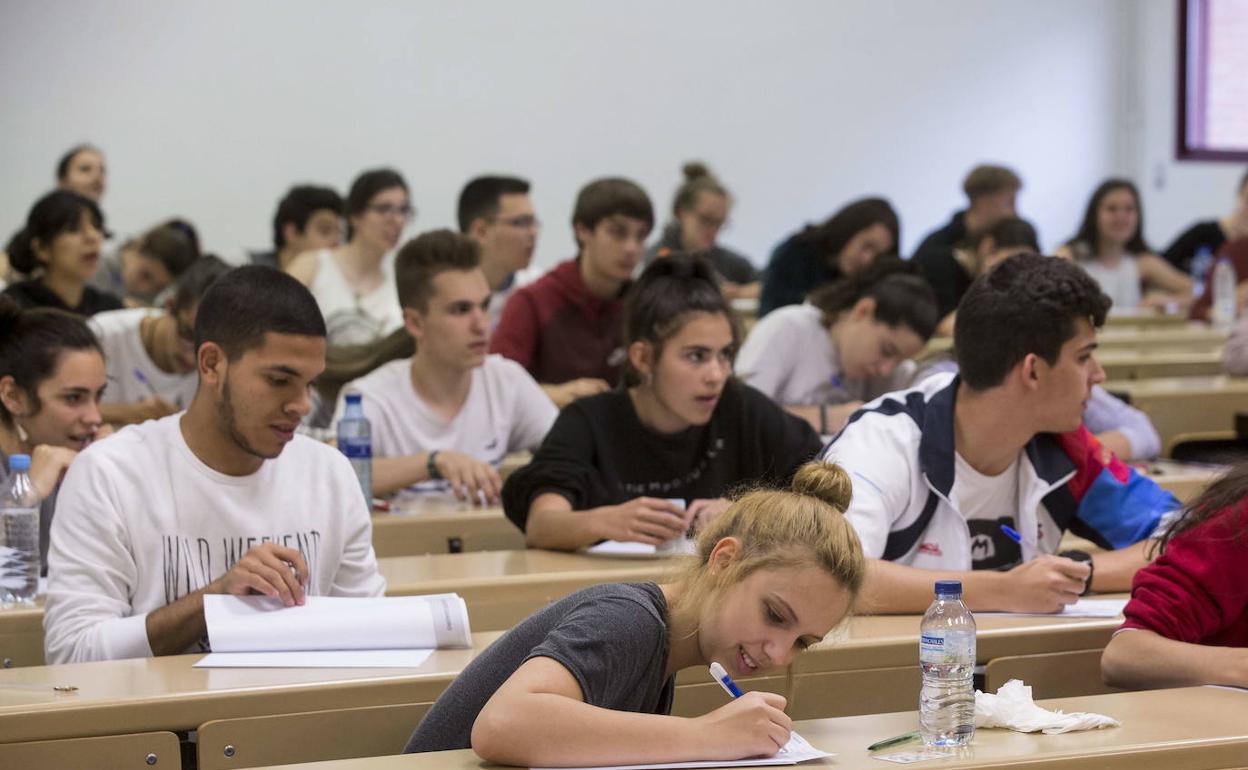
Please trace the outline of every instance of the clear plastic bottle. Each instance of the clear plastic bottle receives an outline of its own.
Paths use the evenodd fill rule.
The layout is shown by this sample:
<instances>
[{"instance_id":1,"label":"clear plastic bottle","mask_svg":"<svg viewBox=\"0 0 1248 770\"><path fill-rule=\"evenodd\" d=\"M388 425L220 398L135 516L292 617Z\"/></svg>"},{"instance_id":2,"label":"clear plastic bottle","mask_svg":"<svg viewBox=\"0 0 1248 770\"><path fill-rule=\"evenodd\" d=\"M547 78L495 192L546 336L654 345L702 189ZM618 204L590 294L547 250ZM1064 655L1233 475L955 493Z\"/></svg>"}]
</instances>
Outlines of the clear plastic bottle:
<instances>
[{"instance_id":1,"label":"clear plastic bottle","mask_svg":"<svg viewBox=\"0 0 1248 770\"><path fill-rule=\"evenodd\" d=\"M924 743L933 746L960 746L970 743L974 735L974 698L973 671L976 659L976 626L973 616L961 599L962 587L959 580L940 580L935 583L935 599L924 615L920 630L920 660L922 675L922 687L920 697L920 731Z\"/></svg>"},{"instance_id":2,"label":"clear plastic bottle","mask_svg":"<svg viewBox=\"0 0 1248 770\"><path fill-rule=\"evenodd\" d=\"M362 411L362 396L358 393L348 393L345 397L346 404L344 414L337 424L337 435L338 447L349 459L359 481L366 505L372 510L371 424Z\"/></svg>"},{"instance_id":3,"label":"clear plastic bottle","mask_svg":"<svg viewBox=\"0 0 1248 770\"><path fill-rule=\"evenodd\" d=\"M40 497L29 476L31 457L25 454L14 454L9 457L9 483L0 505L0 600L5 604L28 604L34 601L37 595L40 570Z\"/></svg>"},{"instance_id":4,"label":"clear plastic bottle","mask_svg":"<svg viewBox=\"0 0 1248 770\"><path fill-rule=\"evenodd\" d=\"M1191 263L1191 276L1193 287L1193 299L1199 299L1207 289L1206 284L1209 269L1213 261L1212 249L1205 245L1198 248Z\"/></svg>"},{"instance_id":5,"label":"clear plastic bottle","mask_svg":"<svg viewBox=\"0 0 1248 770\"><path fill-rule=\"evenodd\" d=\"M1222 256L1215 263L1212 275L1212 300L1211 319L1213 326L1217 328L1228 329L1234 324L1236 316L1236 277L1234 268L1228 258Z\"/></svg>"}]
</instances>

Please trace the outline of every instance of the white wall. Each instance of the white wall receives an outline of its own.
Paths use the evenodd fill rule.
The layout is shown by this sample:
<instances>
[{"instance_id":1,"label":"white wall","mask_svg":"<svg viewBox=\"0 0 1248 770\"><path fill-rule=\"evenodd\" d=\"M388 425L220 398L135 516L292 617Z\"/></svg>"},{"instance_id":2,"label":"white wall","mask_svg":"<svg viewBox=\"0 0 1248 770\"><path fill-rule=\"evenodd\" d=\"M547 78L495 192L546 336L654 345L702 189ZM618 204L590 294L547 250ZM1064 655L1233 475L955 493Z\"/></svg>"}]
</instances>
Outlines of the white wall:
<instances>
[{"instance_id":1,"label":"white wall","mask_svg":"<svg viewBox=\"0 0 1248 770\"><path fill-rule=\"evenodd\" d=\"M114 231L131 233L165 216L183 213L199 225L207 247L232 259L269 242L269 222L276 200L293 181L325 181L343 190L363 167L392 163L408 177L420 213L410 232L453 224L455 197L466 178L484 171L514 172L533 179L538 213L546 222L537 261L547 265L572 253L569 210L578 187L599 174L627 174L648 188L664 218L684 159L705 158L735 192L739 203L725 240L764 262L773 243L805 221L824 217L852 197L886 194L901 211L907 248L961 205L960 179L971 164L987 159L1015 166L1027 181L1020 204L1050 246L1069 235L1090 188L1123 164L1118 109L1124 90L1124 41L1134 17L1127 0L948 0L940 3L900 0L697 0L618 3L542 0L520 3L291 0L184 0L177 2L63 0L55 3L4 3L0 8L5 45L0 47L0 170L0 234L17 228L34 199L49 186L54 159L69 145L87 139L106 149L111 177L105 208Z\"/></svg>"},{"instance_id":2,"label":"white wall","mask_svg":"<svg viewBox=\"0 0 1248 770\"><path fill-rule=\"evenodd\" d=\"M1222 217L1232 209L1238 184L1247 167L1242 163L1175 160L1177 99L1176 66L1178 25L1177 4L1172 0L1150 0L1136 5L1134 12L1135 32L1133 38L1136 49L1131 55L1137 60L1131 114L1126 126L1132 151L1129 171L1141 187L1145 216L1146 237L1155 249L1164 249L1176 235L1196 220Z\"/></svg>"}]
</instances>

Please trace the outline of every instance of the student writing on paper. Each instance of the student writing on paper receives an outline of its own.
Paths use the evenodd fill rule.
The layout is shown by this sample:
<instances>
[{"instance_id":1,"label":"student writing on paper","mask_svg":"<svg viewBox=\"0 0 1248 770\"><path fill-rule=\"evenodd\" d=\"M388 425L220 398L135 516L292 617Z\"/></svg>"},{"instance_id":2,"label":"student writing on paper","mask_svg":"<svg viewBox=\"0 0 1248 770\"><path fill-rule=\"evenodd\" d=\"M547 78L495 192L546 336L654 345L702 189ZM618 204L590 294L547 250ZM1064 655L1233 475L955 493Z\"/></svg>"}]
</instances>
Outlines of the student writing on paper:
<instances>
[{"instance_id":1,"label":"student writing on paper","mask_svg":"<svg viewBox=\"0 0 1248 770\"><path fill-rule=\"evenodd\" d=\"M1182 517L1173 524L1159 543L1160 556L1135 576L1131 598L1124 611L1126 621L1106 648L1102 658L1102 675L1108 685L1130 688L1178 687L1213 684L1248 687L1248 463L1232 470L1189 505Z\"/></svg>"},{"instance_id":2,"label":"student writing on paper","mask_svg":"<svg viewBox=\"0 0 1248 770\"><path fill-rule=\"evenodd\" d=\"M786 306L770 313L753 327L736 360L736 370L741 379L803 418L824 435L838 432L855 409L884 393L903 388L913 375L914 365L909 359L918 353L933 333L938 317L933 291L908 263L888 256L879 258L866 271L813 291L805 304Z\"/></svg>"},{"instance_id":3,"label":"student writing on paper","mask_svg":"<svg viewBox=\"0 0 1248 770\"><path fill-rule=\"evenodd\" d=\"M373 491L385 495L416 483L445 479L457 496L474 502L497 502L502 484L496 468L508 452L535 450L556 418L557 410L530 374L515 361L488 352L490 287L480 265L479 247L474 240L447 229L425 233L403 246L395 260L396 281L406 329L416 343L413 357L392 361L343 387L338 416L345 410L345 393L353 390L363 395L362 406L373 430Z\"/></svg>"},{"instance_id":4,"label":"student writing on paper","mask_svg":"<svg viewBox=\"0 0 1248 770\"><path fill-rule=\"evenodd\" d=\"M673 255L653 262L633 286L626 301L627 388L575 401L564 408L530 464L512 474L503 485L505 514L525 531L529 546L571 550L610 540L658 544L682 535L693 524L710 517L727 506L721 498L734 486L761 480L782 481L820 450L819 438L807 423L783 411L761 392L732 379L732 361L738 337L733 317L709 263L697 256ZM687 511L682 511L667 498L690 500Z\"/></svg>"},{"instance_id":5,"label":"student writing on paper","mask_svg":"<svg viewBox=\"0 0 1248 770\"><path fill-rule=\"evenodd\" d=\"M866 606L880 612L921 612L929 601L933 579L960 579L966 600L972 609L1049 613L1074 602L1083 591L1126 591L1135 572L1146 563L1147 542L1165 514L1180 507L1175 498L1107 452L1081 423L1084 405L1105 374L1095 359L1096 328L1104 322L1110 302L1086 273L1066 260L1025 254L1011 257L977 280L959 305L954 336L960 373L932 376L913 389L887 395L858 411L826 451L824 458L842 464L854 480L855 496L847 513L872 560L865 592ZM1090 564L1054 554L1067 528L1109 550L1090 557ZM1021 544L1008 537L1002 524L1022 533Z\"/></svg>"},{"instance_id":6,"label":"student writing on paper","mask_svg":"<svg viewBox=\"0 0 1248 770\"><path fill-rule=\"evenodd\" d=\"M101 405L102 417L111 424L126 424L161 418L189 406L197 388L194 321L200 299L217 279L229 270L229 266L213 255L203 255L180 276L173 296L162 310L151 308L131 308L95 314L88 322L95 333L105 354L109 380Z\"/></svg>"},{"instance_id":7,"label":"student writing on paper","mask_svg":"<svg viewBox=\"0 0 1248 770\"><path fill-rule=\"evenodd\" d=\"M820 640L851 611L863 574L863 555L854 532L840 512L850 500L850 482L844 471L828 463L809 463L797 472L790 491L754 491L744 495L699 533L696 561L673 583L607 584L578 591L530 616L475 659L440 697L408 741L407 753L471 747L487 761L527 766L594 765L737 759L773 754L790 739L790 726L783 696L753 691L697 719L670 718L675 673L683 668L718 662L738 680L789 664L796 654Z\"/></svg>"},{"instance_id":8,"label":"student writing on paper","mask_svg":"<svg viewBox=\"0 0 1248 770\"><path fill-rule=\"evenodd\" d=\"M40 560L46 575L49 534L62 476L83 448L112 431L101 423L100 399L107 386L105 364L99 344L82 318L67 312L48 308L20 309L10 297L0 297L0 490L8 490L8 456L14 454L31 455L30 476L42 500L40 515Z\"/></svg>"},{"instance_id":9,"label":"student writing on paper","mask_svg":"<svg viewBox=\"0 0 1248 770\"><path fill-rule=\"evenodd\" d=\"M356 478L343 454L294 431L311 406L307 387L325 366L325 323L311 294L292 277L268 268L247 265L222 276L201 300L195 328L199 388L187 412L127 427L78 455L62 485L51 537L45 621L45 654L50 663L174 654L204 649L203 593L264 594L293 606L306 595L379 596L385 591L371 544L371 521Z\"/></svg>"}]
</instances>

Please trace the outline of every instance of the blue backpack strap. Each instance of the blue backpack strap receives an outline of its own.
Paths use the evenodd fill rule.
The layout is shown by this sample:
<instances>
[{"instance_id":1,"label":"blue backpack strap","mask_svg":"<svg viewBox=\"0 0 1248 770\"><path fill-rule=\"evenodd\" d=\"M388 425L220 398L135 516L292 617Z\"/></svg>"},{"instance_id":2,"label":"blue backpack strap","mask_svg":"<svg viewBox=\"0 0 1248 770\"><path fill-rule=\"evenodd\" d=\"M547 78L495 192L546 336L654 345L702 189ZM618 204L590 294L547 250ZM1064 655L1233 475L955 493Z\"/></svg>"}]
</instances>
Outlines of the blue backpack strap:
<instances>
[{"instance_id":1,"label":"blue backpack strap","mask_svg":"<svg viewBox=\"0 0 1248 770\"><path fill-rule=\"evenodd\" d=\"M901 530L893 531L889 533L882 558L886 560L893 561L902 557L912 549L930 524L939 503L939 498L934 491L929 491L929 495L919 516L912 524Z\"/></svg>"}]
</instances>

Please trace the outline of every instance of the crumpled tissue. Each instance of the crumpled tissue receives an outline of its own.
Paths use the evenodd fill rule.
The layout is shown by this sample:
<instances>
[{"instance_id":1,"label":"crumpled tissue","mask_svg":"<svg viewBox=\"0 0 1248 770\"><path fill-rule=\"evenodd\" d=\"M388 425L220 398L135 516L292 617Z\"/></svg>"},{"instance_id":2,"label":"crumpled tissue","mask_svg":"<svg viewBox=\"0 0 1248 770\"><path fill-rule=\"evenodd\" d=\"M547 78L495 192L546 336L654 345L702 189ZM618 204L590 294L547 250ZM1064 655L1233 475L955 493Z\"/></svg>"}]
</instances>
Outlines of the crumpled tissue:
<instances>
[{"instance_id":1,"label":"crumpled tissue","mask_svg":"<svg viewBox=\"0 0 1248 770\"><path fill-rule=\"evenodd\" d=\"M975 710L975 728L989 728L1002 727L1021 732L1042 732L1049 735L1121 725L1119 721L1107 716L1086 712L1066 713L1044 709L1035 704L1032 695L1032 688L1013 678L1001 686L996 694L976 691Z\"/></svg>"}]
</instances>

